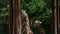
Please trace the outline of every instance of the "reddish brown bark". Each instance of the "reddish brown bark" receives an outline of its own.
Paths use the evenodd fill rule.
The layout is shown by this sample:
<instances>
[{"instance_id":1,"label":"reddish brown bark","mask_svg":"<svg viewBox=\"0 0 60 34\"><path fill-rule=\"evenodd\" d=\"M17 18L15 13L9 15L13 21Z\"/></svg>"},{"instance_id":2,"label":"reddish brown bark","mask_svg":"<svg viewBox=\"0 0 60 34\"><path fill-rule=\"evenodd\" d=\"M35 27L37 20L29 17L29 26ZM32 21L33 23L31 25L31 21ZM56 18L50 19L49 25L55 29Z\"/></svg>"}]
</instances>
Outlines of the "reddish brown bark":
<instances>
[{"instance_id":1,"label":"reddish brown bark","mask_svg":"<svg viewBox=\"0 0 60 34\"><path fill-rule=\"evenodd\" d=\"M10 34L21 34L21 24L20 11L20 0L10 0Z\"/></svg>"}]
</instances>

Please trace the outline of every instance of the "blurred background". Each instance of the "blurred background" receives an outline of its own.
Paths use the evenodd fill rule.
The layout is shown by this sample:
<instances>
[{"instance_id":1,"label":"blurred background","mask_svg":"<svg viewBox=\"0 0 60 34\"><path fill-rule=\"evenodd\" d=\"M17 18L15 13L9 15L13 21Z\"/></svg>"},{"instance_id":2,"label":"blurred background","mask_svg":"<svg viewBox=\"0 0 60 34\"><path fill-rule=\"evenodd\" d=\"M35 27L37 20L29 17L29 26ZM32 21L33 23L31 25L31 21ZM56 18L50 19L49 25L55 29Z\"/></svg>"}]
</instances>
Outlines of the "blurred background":
<instances>
[{"instance_id":1,"label":"blurred background","mask_svg":"<svg viewBox=\"0 0 60 34\"><path fill-rule=\"evenodd\" d=\"M58 34L60 33L60 0L58 0L58 6L59 10L58 8L59 14L59 18L58 29Z\"/></svg>"},{"instance_id":2,"label":"blurred background","mask_svg":"<svg viewBox=\"0 0 60 34\"><path fill-rule=\"evenodd\" d=\"M30 21L30 26L34 33L35 34L39 34L39 30L36 26L35 28L34 25L33 25L35 20L37 19L42 22L43 27L46 33L47 34L53 34L53 19L52 6L52 0L21 0L21 9L26 10L27 13L29 17ZM0 0L0 34L9 34L9 0ZM59 5L60 8L60 3ZM60 2L60 0L58 1ZM60 11L60 10L59 9L59 11Z\"/></svg>"}]
</instances>

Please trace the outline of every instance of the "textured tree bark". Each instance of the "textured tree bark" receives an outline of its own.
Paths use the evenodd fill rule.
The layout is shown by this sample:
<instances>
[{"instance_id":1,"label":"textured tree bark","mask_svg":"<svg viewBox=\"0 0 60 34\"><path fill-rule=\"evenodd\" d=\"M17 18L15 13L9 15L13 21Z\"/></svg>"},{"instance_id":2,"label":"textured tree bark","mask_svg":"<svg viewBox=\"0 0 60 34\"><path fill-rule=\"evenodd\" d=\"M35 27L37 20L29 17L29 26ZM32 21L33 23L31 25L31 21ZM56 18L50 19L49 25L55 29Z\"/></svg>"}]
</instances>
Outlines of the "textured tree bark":
<instances>
[{"instance_id":1,"label":"textured tree bark","mask_svg":"<svg viewBox=\"0 0 60 34\"><path fill-rule=\"evenodd\" d=\"M20 0L10 0L10 34L21 34L21 22L20 9Z\"/></svg>"},{"instance_id":2,"label":"textured tree bark","mask_svg":"<svg viewBox=\"0 0 60 34\"><path fill-rule=\"evenodd\" d=\"M57 27L58 23L58 0L53 0L53 17L54 27L54 31L55 33L53 34L57 34L57 30L58 26Z\"/></svg>"}]
</instances>

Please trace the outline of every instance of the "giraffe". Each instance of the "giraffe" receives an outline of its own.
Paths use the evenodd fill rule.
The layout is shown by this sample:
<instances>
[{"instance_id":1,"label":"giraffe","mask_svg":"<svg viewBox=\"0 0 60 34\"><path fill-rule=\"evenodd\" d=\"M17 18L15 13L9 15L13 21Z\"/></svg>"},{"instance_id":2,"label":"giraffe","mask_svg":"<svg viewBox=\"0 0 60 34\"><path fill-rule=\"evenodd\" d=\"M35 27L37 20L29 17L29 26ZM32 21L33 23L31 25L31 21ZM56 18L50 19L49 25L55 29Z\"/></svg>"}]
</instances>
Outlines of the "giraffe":
<instances>
[{"instance_id":1,"label":"giraffe","mask_svg":"<svg viewBox=\"0 0 60 34\"><path fill-rule=\"evenodd\" d=\"M46 34L44 28L43 28L41 23L43 23L38 20L37 19L34 23L34 25L38 27L40 31L40 34Z\"/></svg>"},{"instance_id":2,"label":"giraffe","mask_svg":"<svg viewBox=\"0 0 60 34\"><path fill-rule=\"evenodd\" d=\"M26 12L26 10L23 10L21 11L22 17L25 21L25 33L23 34L33 34L33 33L29 25L29 18Z\"/></svg>"}]
</instances>

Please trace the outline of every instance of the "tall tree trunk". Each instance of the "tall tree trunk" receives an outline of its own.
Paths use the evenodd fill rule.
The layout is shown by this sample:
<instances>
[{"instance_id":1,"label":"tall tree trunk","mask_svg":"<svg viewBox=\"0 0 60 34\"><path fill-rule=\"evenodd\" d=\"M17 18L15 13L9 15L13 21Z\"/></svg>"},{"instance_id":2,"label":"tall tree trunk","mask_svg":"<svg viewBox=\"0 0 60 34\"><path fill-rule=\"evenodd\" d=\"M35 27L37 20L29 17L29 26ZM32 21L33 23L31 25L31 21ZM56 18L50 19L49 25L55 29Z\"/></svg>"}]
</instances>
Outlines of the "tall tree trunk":
<instances>
[{"instance_id":1,"label":"tall tree trunk","mask_svg":"<svg viewBox=\"0 0 60 34\"><path fill-rule=\"evenodd\" d=\"M54 28L55 32L54 30L55 33L53 34L57 34L57 29L58 25L57 27L58 21L58 0L53 0L53 16L54 24Z\"/></svg>"},{"instance_id":2,"label":"tall tree trunk","mask_svg":"<svg viewBox=\"0 0 60 34\"><path fill-rule=\"evenodd\" d=\"M10 34L21 34L21 22L20 9L20 0L10 0Z\"/></svg>"}]
</instances>

